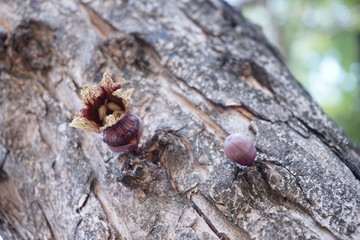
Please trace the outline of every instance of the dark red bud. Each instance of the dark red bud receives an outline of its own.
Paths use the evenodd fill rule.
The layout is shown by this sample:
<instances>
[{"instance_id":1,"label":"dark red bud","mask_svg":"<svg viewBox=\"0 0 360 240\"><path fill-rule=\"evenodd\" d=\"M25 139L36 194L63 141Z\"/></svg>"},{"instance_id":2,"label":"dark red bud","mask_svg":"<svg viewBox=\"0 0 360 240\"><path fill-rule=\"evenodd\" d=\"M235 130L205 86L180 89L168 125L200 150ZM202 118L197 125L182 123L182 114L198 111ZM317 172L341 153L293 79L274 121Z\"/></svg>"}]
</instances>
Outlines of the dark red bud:
<instances>
[{"instance_id":1,"label":"dark red bud","mask_svg":"<svg viewBox=\"0 0 360 240\"><path fill-rule=\"evenodd\" d=\"M143 123L141 119L136 115L129 112L124 116L124 118L120 120L114 125L103 130L101 137L103 141L108 144L110 149L115 152L122 152L128 150L132 150L139 151L139 147L138 147L143 130Z\"/></svg>"},{"instance_id":2,"label":"dark red bud","mask_svg":"<svg viewBox=\"0 0 360 240\"><path fill-rule=\"evenodd\" d=\"M232 134L227 137L224 142L224 150L226 157L239 164L245 166L251 166L253 163L257 153L252 138L244 134L238 133L234 134Z\"/></svg>"}]
</instances>

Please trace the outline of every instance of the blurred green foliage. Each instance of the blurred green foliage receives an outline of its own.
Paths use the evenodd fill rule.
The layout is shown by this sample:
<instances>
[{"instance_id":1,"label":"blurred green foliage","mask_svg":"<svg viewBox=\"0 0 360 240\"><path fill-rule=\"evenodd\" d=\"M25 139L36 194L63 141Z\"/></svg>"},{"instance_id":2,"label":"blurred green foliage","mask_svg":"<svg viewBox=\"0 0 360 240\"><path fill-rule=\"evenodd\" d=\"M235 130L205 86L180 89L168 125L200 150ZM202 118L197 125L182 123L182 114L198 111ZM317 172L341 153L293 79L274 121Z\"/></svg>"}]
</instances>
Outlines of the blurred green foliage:
<instances>
[{"instance_id":1,"label":"blurred green foliage","mask_svg":"<svg viewBox=\"0 0 360 240\"><path fill-rule=\"evenodd\" d=\"M264 0L262 1L249 1L241 7L244 15L261 26L267 36L282 52L291 70L296 77L310 93L328 115L332 117L344 130L347 135L360 146L360 0L323 0L315 1L293 0ZM239 6L245 0L228 0L231 4Z\"/></svg>"}]
</instances>

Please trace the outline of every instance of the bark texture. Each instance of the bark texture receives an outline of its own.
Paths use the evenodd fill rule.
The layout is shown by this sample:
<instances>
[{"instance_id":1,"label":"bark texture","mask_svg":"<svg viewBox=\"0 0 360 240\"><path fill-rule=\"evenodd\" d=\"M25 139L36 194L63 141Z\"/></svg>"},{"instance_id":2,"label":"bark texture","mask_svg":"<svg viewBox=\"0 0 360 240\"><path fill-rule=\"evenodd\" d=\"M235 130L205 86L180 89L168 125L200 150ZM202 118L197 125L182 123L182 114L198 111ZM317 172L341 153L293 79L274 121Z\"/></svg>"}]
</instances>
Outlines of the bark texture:
<instances>
[{"instance_id":1,"label":"bark texture","mask_svg":"<svg viewBox=\"0 0 360 240\"><path fill-rule=\"evenodd\" d=\"M106 0L20 1L0 0L0 27L8 33L6 41L0 41L0 235L5 239L260 239L360 239L360 151L320 109L290 73L277 51L267 41L259 28L249 22L223 2L216 0L122 0L116 1ZM126 89L135 88L132 111L144 119L145 129L142 142L143 150L139 155L130 152L119 154L112 153L97 135L68 127L73 115L82 107L79 93L81 85L95 83L97 74L106 71ZM225 158L222 144L227 134L247 131L254 139L258 153L254 167L242 167Z\"/></svg>"}]
</instances>

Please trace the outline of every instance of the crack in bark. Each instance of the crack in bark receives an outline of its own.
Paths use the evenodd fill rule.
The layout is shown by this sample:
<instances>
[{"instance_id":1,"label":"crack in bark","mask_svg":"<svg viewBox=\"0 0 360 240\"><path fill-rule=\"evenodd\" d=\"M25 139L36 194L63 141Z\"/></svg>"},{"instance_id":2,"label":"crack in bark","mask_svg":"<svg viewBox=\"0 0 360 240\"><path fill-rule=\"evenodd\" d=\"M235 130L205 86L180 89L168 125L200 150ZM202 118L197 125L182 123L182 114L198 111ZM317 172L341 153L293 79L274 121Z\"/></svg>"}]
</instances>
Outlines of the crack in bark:
<instances>
[{"instance_id":1,"label":"crack in bark","mask_svg":"<svg viewBox=\"0 0 360 240\"><path fill-rule=\"evenodd\" d=\"M80 5L85 11L90 21L90 22L98 32L100 36L104 39L108 39L113 35L120 32L118 29L109 22L105 20L105 19L89 6L86 4L81 2Z\"/></svg>"},{"instance_id":2,"label":"crack in bark","mask_svg":"<svg viewBox=\"0 0 360 240\"><path fill-rule=\"evenodd\" d=\"M204 26L197 20L189 15L186 11L186 10L180 7L179 6L179 11L180 9L182 13L196 26L204 33L204 35L208 36L219 37L213 33Z\"/></svg>"},{"instance_id":3,"label":"crack in bark","mask_svg":"<svg viewBox=\"0 0 360 240\"><path fill-rule=\"evenodd\" d=\"M298 118L292 118L294 119L289 119L286 123L291 129L300 135L305 138L310 138L310 133L306 127L298 120L296 119Z\"/></svg>"},{"instance_id":4,"label":"crack in bark","mask_svg":"<svg viewBox=\"0 0 360 240\"><path fill-rule=\"evenodd\" d=\"M116 210L112 209L110 204L108 203L104 203L104 201L108 201L105 199L107 198L102 191L100 186L98 182L97 181L93 181L92 183L93 187L91 189L94 196L98 201L100 205L100 206L104 213L107 221L110 226L114 226L113 228L116 233L121 239L125 239L120 232L120 229L127 230L120 227L121 222L119 218ZM129 233L126 235L130 237Z\"/></svg>"},{"instance_id":5,"label":"crack in bark","mask_svg":"<svg viewBox=\"0 0 360 240\"><path fill-rule=\"evenodd\" d=\"M151 227L150 227L151 229L148 233L146 237L148 238L150 235L153 235L153 232L155 228L157 223L158 223L160 219L159 214L156 214L156 216L154 222L153 222Z\"/></svg>"},{"instance_id":6,"label":"crack in bark","mask_svg":"<svg viewBox=\"0 0 360 240\"><path fill-rule=\"evenodd\" d=\"M241 68L242 68L247 65L249 66L250 74L255 81L262 87L263 87L269 91L270 91L271 95L272 98L277 105L278 106L284 111L288 112L287 116L287 117L292 114L283 106L281 99L285 104L288 100L281 95L276 92L273 87L272 84L276 81L272 75L265 69L253 60L247 58L243 58L238 60L240 64L242 64ZM267 92L262 91L265 96ZM260 116L263 117L268 118L265 116ZM285 121L279 120L277 120L283 122ZM269 120L273 123L274 121Z\"/></svg>"},{"instance_id":7,"label":"crack in bark","mask_svg":"<svg viewBox=\"0 0 360 240\"><path fill-rule=\"evenodd\" d=\"M240 239L245 240L250 238L249 234L243 229L239 226L230 221L216 206L215 202L212 200L213 204L207 202L211 201L201 193L192 193L189 199L192 204L193 209L198 213L200 217L202 217L211 230L216 234L220 240ZM203 209L198 205L202 203L204 204ZM220 229L228 230L226 233L219 230ZM210 219L212 218L217 222L215 223ZM211 205L211 210L207 209ZM206 203L209 206L205 206Z\"/></svg>"},{"instance_id":8,"label":"crack in bark","mask_svg":"<svg viewBox=\"0 0 360 240\"><path fill-rule=\"evenodd\" d=\"M299 118L295 118L297 119L311 132L317 136L323 144L339 158L348 168L354 175L355 178L360 181L360 165L358 166L357 166L351 162L353 161L348 155L344 155L343 151L345 151L343 149L339 149L339 146L332 141L333 140L327 138L327 136L316 129L315 129L311 127L303 120Z\"/></svg>"},{"instance_id":9,"label":"crack in bark","mask_svg":"<svg viewBox=\"0 0 360 240\"><path fill-rule=\"evenodd\" d=\"M88 200L89 200L90 194L86 194L85 198L81 205L82 206L79 206L76 210L77 213L81 213L80 212L85 205L86 205Z\"/></svg>"},{"instance_id":10,"label":"crack in bark","mask_svg":"<svg viewBox=\"0 0 360 240\"><path fill-rule=\"evenodd\" d=\"M329 235L331 235L334 239L338 239L338 238L331 230L326 227L321 225L315 218L311 212L310 208L311 207L307 208L299 203L292 199L287 199L286 203L292 206L288 208L291 209L296 210L301 213L302 212L311 218L313 222L318 228L323 230L324 231ZM267 162L283 168L286 170L294 177L295 183L298 187L303 195L307 203L311 206L313 206L313 204L307 197L302 187L298 181L298 177L294 174L287 168L280 163L279 162L266 160L262 162ZM260 167L259 170L260 174L261 172L261 176L264 180L268 186L270 195L279 196L277 197L283 198L283 196L276 191L272 190L272 189L265 175L265 173ZM278 200L276 203L279 204ZM287 204L283 204L284 206Z\"/></svg>"},{"instance_id":11,"label":"crack in bark","mask_svg":"<svg viewBox=\"0 0 360 240\"><path fill-rule=\"evenodd\" d=\"M261 120L267 121L270 122L275 122L273 121L269 118L262 114L261 114L255 110L248 106L242 103L241 104L241 108L245 110L252 115L255 116ZM224 107L226 107L225 105Z\"/></svg>"},{"instance_id":12,"label":"crack in bark","mask_svg":"<svg viewBox=\"0 0 360 240\"><path fill-rule=\"evenodd\" d=\"M301 193L302 193L304 198L309 204L313 206L312 202L309 200L305 193L305 192L302 187L300 183L299 184L298 176L293 173L285 166L279 162L277 161L275 161L263 159L261 162L273 164L277 166L279 166L283 168L288 172L290 173L290 175L294 177L295 183L298 187L299 188ZM266 178L263 178L267 183ZM261 168L260 171L262 174Z\"/></svg>"},{"instance_id":13,"label":"crack in bark","mask_svg":"<svg viewBox=\"0 0 360 240\"><path fill-rule=\"evenodd\" d=\"M170 93L171 97L175 99L177 104L182 108L187 110L188 111L206 125L208 129L212 131L217 137L220 142L223 142L228 135L229 135L227 131L224 129L215 121L207 114L197 109L195 105L190 101L182 95L178 93L171 89L167 89L169 95ZM170 95L169 97L171 100Z\"/></svg>"},{"instance_id":14,"label":"crack in bark","mask_svg":"<svg viewBox=\"0 0 360 240\"><path fill-rule=\"evenodd\" d=\"M75 91L78 97L81 99L81 88L77 82L73 79L73 77L68 74L67 75L70 82L71 83L74 85ZM72 87L70 86L69 86L70 88Z\"/></svg>"},{"instance_id":15,"label":"crack in bark","mask_svg":"<svg viewBox=\"0 0 360 240\"><path fill-rule=\"evenodd\" d=\"M161 64L161 60L159 55L153 46L145 40L138 35L134 35L135 39L142 48L144 52L148 54L148 55L153 61L156 65L160 71L159 72L160 76L171 81L166 82L168 83L173 82L180 81L187 87L191 90L200 95L205 101L209 105L214 108L220 107L223 109L228 109L229 107L224 105L220 103L215 102L207 97L201 91L194 87L189 85L187 81L180 77L174 74L166 67ZM270 119L260 114L241 103L242 108L236 108L236 110L246 118L251 120L255 116L261 119L265 120L270 121ZM228 134L226 132L226 137Z\"/></svg>"},{"instance_id":16,"label":"crack in bark","mask_svg":"<svg viewBox=\"0 0 360 240\"><path fill-rule=\"evenodd\" d=\"M170 70L167 69L167 70L171 76L173 78L180 81L191 90L198 94L205 100L207 104L216 109L216 108L229 109L235 108L235 110L241 114L244 117L250 120L254 119L255 117L253 116L256 116L262 119L262 117L266 118L265 116L261 116L261 115L255 112L250 110L247 106L242 103L238 102L241 106L227 106L220 103L215 102L207 97L198 89L194 87L189 85L187 81L186 81L182 78L170 73Z\"/></svg>"},{"instance_id":17,"label":"crack in bark","mask_svg":"<svg viewBox=\"0 0 360 240\"><path fill-rule=\"evenodd\" d=\"M74 240L76 237L76 235L79 227L83 220L84 219L80 218L76 225L74 232Z\"/></svg>"},{"instance_id":18,"label":"crack in bark","mask_svg":"<svg viewBox=\"0 0 360 240\"><path fill-rule=\"evenodd\" d=\"M223 238L224 235L227 237L226 234L221 234L219 232L216 228L212 223L209 218L205 215L199 207L190 199L192 203L192 206L197 213L198 213L200 217L202 217L211 230L219 237L219 239L228 239L230 238Z\"/></svg>"},{"instance_id":19,"label":"crack in bark","mask_svg":"<svg viewBox=\"0 0 360 240\"><path fill-rule=\"evenodd\" d=\"M54 230L53 229L48 218L45 213L42 207L39 202L36 202L36 203L38 206L45 220L45 222L47 226L47 227L49 230L51 237L51 239L58 239L55 236Z\"/></svg>"}]
</instances>

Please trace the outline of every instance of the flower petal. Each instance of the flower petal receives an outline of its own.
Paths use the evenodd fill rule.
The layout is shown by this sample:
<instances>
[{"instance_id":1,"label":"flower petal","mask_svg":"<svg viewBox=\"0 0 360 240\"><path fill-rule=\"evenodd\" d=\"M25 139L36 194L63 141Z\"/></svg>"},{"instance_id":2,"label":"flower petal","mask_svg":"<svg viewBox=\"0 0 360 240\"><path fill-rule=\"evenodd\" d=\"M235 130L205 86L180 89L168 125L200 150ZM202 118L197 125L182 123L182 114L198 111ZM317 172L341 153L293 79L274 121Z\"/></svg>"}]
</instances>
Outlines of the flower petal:
<instances>
[{"instance_id":1,"label":"flower petal","mask_svg":"<svg viewBox=\"0 0 360 240\"><path fill-rule=\"evenodd\" d=\"M116 119L112 114L110 115L105 116L104 123L104 127L103 125L100 129L102 132L103 130L116 124L116 123L120 120Z\"/></svg>"},{"instance_id":2,"label":"flower petal","mask_svg":"<svg viewBox=\"0 0 360 240\"><path fill-rule=\"evenodd\" d=\"M98 125L94 122L89 120L83 116L81 115L77 115L70 124L69 126L72 127L79 128L84 130L93 132L98 133L100 133L100 130Z\"/></svg>"},{"instance_id":3,"label":"flower petal","mask_svg":"<svg viewBox=\"0 0 360 240\"><path fill-rule=\"evenodd\" d=\"M114 96L122 99L124 105L127 110L128 108L128 106L131 100L132 95L134 91L134 89L130 89L124 92L122 89L119 89L115 91L111 94Z\"/></svg>"},{"instance_id":4,"label":"flower petal","mask_svg":"<svg viewBox=\"0 0 360 240\"><path fill-rule=\"evenodd\" d=\"M109 94L110 94L116 90L122 87L120 86L122 85L113 82L112 78L105 72L103 75L103 77L100 83L99 82L99 87Z\"/></svg>"},{"instance_id":5,"label":"flower petal","mask_svg":"<svg viewBox=\"0 0 360 240\"><path fill-rule=\"evenodd\" d=\"M93 105L95 101L101 94L101 93L97 86L96 85L92 86L85 84L82 88L80 95L81 94L82 101L85 107L89 105Z\"/></svg>"}]
</instances>

